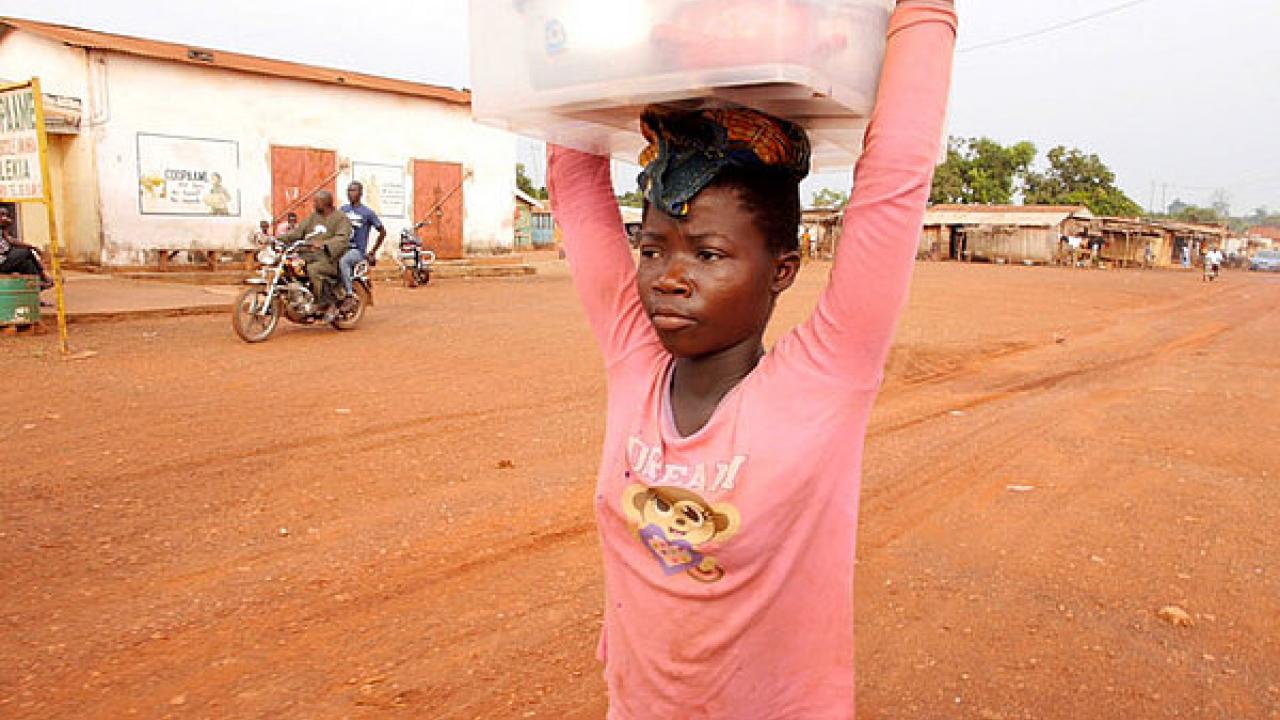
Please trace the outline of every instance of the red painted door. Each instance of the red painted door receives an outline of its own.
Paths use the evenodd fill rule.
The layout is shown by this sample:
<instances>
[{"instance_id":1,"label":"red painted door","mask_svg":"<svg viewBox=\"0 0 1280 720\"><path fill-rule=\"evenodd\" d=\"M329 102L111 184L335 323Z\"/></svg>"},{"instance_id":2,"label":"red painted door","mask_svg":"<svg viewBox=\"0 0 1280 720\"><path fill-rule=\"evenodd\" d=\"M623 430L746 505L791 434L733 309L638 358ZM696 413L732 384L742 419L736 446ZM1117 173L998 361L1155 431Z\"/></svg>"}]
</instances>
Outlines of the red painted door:
<instances>
[{"instance_id":1,"label":"red painted door","mask_svg":"<svg viewBox=\"0 0 1280 720\"><path fill-rule=\"evenodd\" d=\"M278 222L290 210L296 212L300 220L306 218L312 211L310 196L320 189L326 189L335 193L335 203L340 206L344 200L336 194L336 180L337 160L335 151L298 147L272 146L270 151L272 178L272 205L273 215Z\"/></svg>"},{"instance_id":2,"label":"red painted door","mask_svg":"<svg viewBox=\"0 0 1280 720\"><path fill-rule=\"evenodd\" d=\"M418 233L426 246L430 248L442 259L457 259L463 256L463 173L461 164L414 160L413 165L414 203L414 221L430 220L430 224L421 229Z\"/></svg>"}]
</instances>

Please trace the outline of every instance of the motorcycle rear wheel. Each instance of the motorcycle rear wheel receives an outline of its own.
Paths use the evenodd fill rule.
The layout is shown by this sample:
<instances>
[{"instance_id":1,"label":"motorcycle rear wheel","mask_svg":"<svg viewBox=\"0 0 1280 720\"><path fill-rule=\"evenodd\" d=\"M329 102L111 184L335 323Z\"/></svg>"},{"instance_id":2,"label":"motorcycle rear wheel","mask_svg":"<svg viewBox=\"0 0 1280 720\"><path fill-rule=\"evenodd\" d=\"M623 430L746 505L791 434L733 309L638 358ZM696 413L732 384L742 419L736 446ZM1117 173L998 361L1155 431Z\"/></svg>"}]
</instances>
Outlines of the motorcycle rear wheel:
<instances>
[{"instance_id":1,"label":"motorcycle rear wheel","mask_svg":"<svg viewBox=\"0 0 1280 720\"><path fill-rule=\"evenodd\" d=\"M430 281L430 269L424 266L416 270L416 281L417 285L427 285Z\"/></svg>"},{"instance_id":2,"label":"motorcycle rear wheel","mask_svg":"<svg viewBox=\"0 0 1280 720\"><path fill-rule=\"evenodd\" d=\"M258 343L269 339L278 326L282 312L282 304L279 297L273 298L265 315L257 313L267 301L267 289L260 287L250 287L243 291L238 297L232 309L232 326L237 335L246 343Z\"/></svg>"},{"instance_id":3,"label":"motorcycle rear wheel","mask_svg":"<svg viewBox=\"0 0 1280 720\"><path fill-rule=\"evenodd\" d=\"M362 318L371 299L369 292L363 285L355 284L353 288L356 302L356 307L348 313L342 313L332 322L333 327L339 330L353 330Z\"/></svg>"}]
</instances>

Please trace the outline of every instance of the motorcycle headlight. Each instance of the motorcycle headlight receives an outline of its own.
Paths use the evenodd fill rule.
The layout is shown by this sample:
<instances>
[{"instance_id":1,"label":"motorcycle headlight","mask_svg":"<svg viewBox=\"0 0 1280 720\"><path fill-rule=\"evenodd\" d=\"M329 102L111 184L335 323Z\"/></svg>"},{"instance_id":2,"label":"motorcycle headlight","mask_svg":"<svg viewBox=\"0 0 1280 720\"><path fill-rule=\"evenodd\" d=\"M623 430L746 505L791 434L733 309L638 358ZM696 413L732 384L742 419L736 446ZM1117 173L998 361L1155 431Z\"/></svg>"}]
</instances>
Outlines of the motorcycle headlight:
<instances>
[{"instance_id":1,"label":"motorcycle headlight","mask_svg":"<svg viewBox=\"0 0 1280 720\"><path fill-rule=\"evenodd\" d=\"M264 265L273 265L277 262L278 258L276 251L270 248L262 248L257 254L257 262Z\"/></svg>"}]
</instances>

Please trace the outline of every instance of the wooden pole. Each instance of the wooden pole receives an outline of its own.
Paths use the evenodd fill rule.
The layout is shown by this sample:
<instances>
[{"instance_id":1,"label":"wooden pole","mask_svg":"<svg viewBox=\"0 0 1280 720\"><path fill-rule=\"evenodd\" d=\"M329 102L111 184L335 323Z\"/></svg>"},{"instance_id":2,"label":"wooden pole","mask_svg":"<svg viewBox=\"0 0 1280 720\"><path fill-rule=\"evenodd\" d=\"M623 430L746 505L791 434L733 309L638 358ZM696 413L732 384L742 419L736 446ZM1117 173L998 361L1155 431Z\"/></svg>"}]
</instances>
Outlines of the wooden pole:
<instances>
[{"instance_id":1,"label":"wooden pole","mask_svg":"<svg viewBox=\"0 0 1280 720\"><path fill-rule=\"evenodd\" d=\"M68 337L66 317L64 284L61 268L60 247L51 177L48 160L48 143L40 82L38 77L33 77L30 83L34 97L35 117L39 141L40 170L42 178L43 202L46 208L49 233L49 246L52 272L55 286L60 351L64 356L69 353Z\"/></svg>"}]
</instances>

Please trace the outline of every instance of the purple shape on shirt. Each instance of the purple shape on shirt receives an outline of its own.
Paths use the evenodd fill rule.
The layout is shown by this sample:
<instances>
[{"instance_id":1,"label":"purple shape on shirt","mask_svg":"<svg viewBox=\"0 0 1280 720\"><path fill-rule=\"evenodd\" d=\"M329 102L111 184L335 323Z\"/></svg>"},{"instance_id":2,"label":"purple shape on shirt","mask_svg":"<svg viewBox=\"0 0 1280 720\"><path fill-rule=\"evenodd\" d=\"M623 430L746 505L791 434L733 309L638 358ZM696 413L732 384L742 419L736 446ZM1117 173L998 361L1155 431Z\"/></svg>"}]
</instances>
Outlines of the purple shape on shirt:
<instances>
[{"instance_id":1,"label":"purple shape on shirt","mask_svg":"<svg viewBox=\"0 0 1280 720\"><path fill-rule=\"evenodd\" d=\"M695 550L693 545L683 540L669 540L662 528L651 523L639 531L639 535L646 548L658 561L666 575L673 575L695 569L705 556Z\"/></svg>"}]
</instances>

